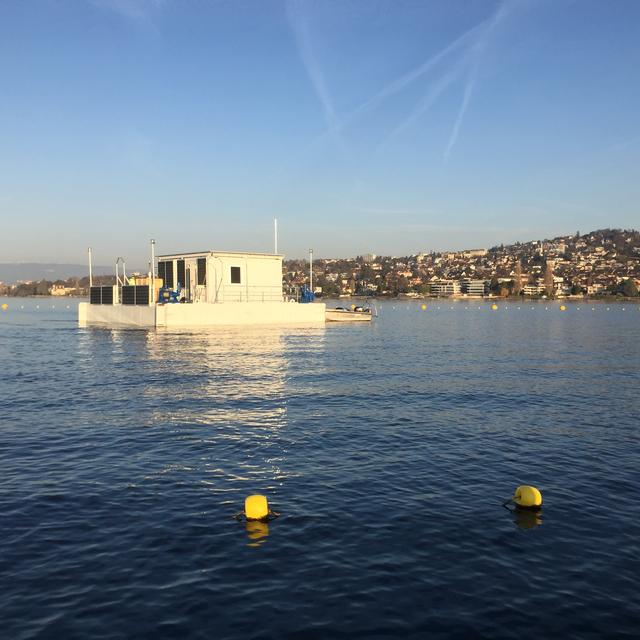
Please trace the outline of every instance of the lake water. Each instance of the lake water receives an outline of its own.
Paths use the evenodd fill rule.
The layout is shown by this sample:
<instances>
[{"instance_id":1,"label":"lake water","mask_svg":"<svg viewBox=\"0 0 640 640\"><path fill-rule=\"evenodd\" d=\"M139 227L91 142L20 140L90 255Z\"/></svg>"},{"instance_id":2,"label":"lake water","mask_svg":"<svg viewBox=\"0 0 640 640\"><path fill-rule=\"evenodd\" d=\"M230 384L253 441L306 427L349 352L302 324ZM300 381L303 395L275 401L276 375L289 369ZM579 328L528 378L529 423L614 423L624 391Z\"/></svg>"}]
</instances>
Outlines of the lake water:
<instances>
[{"instance_id":1,"label":"lake water","mask_svg":"<svg viewBox=\"0 0 640 640\"><path fill-rule=\"evenodd\" d=\"M380 316L370 325L334 325L313 329L254 329L203 331L78 329L76 325L77 301L0 299L10 307L0 313L0 392L0 638L234 638L636 638L640 627L640 307L636 304L569 304L563 313L556 303L503 303L493 312L485 301L421 303L392 301L379 304ZM281 516L267 525L238 522L232 518L251 493L264 493ZM513 514L501 505L519 484L533 484L543 491L542 513Z\"/></svg>"}]
</instances>

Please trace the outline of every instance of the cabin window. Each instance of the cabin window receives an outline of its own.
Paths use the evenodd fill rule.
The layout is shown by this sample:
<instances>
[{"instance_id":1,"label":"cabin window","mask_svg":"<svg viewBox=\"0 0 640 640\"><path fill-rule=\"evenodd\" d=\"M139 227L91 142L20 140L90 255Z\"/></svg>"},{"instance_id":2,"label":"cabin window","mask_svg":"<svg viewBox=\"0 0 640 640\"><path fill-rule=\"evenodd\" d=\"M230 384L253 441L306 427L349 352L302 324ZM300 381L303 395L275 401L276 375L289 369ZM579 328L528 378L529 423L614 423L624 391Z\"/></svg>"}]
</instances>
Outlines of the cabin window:
<instances>
[{"instance_id":1,"label":"cabin window","mask_svg":"<svg viewBox=\"0 0 640 640\"><path fill-rule=\"evenodd\" d=\"M184 288L186 288L185 263L184 259L180 259L176 261L177 273L177 286Z\"/></svg>"},{"instance_id":2,"label":"cabin window","mask_svg":"<svg viewBox=\"0 0 640 640\"><path fill-rule=\"evenodd\" d=\"M198 285L206 285L206 258L197 258L197 281Z\"/></svg>"},{"instance_id":3,"label":"cabin window","mask_svg":"<svg viewBox=\"0 0 640 640\"><path fill-rule=\"evenodd\" d=\"M173 289L174 282L173 275L173 261L159 261L158 264L158 275L163 281L163 286L168 288Z\"/></svg>"},{"instance_id":4,"label":"cabin window","mask_svg":"<svg viewBox=\"0 0 640 640\"><path fill-rule=\"evenodd\" d=\"M230 269L231 284L240 284L241 282L241 268L239 267L233 266Z\"/></svg>"}]
</instances>

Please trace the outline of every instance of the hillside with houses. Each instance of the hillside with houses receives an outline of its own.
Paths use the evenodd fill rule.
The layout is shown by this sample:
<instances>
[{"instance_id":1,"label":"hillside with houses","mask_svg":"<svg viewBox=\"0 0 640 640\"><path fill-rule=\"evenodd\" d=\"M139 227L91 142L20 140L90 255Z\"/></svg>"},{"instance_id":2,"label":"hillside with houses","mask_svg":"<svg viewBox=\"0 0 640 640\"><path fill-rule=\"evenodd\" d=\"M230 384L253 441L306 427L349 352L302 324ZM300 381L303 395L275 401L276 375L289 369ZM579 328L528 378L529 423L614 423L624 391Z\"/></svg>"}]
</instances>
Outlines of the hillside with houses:
<instances>
[{"instance_id":1,"label":"hillside with houses","mask_svg":"<svg viewBox=\"0 0 640 640\"><path fill-rule=\"evenodd\" d=\"M563 297L605 297L613 296L636 297L640 288L640 232L633 230L602 229L593 232L493 247L488 249L478 248L454 252L431 252L402 257L364 255L353 258L319 258L313 262L313 283L316 294L323 297L340 296L400 296L415 297L438 296L522 296L556 298ZM49 295L64 296L88 296L89 278L76 276L65 280L36 279L0 284L0 295L17 296ZM284 283L286 293L293 295L309 282L309 262L305 260L289 260L284 263ZM94 276L94 283L112 284L114 276Z\"/></svg>"},{"instance_id":2,"label":"hillside with houses","mask_svg":"<svg viewBox=\"0 0 640 640\"><path fill-rule=\"evenodd\" d=\"M602 229L585 234L562 236L551 239L454 252L434 252L402 257L365 255L352 259L318 259L313 262L315 293L327 296L343 295L422 296L507 296L522 295L534 297L603 296L637 296L640 285L640 232L633 230ZM308 262L299 260L286 261L285 282L293 288L308 281Z\"/></svg>"}]
</instances>

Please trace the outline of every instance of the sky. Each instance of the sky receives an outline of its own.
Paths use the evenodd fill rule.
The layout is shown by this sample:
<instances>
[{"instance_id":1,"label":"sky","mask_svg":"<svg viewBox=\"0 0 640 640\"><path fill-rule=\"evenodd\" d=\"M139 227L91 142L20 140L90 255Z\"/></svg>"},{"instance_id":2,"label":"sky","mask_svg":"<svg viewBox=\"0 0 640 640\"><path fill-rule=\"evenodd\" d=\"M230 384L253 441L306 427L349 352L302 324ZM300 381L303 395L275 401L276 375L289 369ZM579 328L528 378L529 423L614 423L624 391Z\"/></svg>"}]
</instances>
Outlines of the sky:
<instances>
[{"instance_id":1,"label":"sky","mask_svg":"<svg viewBox=\"0 0 640 640\"><path fill-rule=\"evenodd\" d=\"M638 229L640 221L640 2L631 0L0 0L0 262L83 262L91 245L95 264L111 264L121 255L131 264L146 265L151 237L159 254L206 250L273 251L273 218L278 218L280 252L291 258L307 256L346 257L370 253L388 255L487 247L609 227Z\"/></svg>"}]
</instances>

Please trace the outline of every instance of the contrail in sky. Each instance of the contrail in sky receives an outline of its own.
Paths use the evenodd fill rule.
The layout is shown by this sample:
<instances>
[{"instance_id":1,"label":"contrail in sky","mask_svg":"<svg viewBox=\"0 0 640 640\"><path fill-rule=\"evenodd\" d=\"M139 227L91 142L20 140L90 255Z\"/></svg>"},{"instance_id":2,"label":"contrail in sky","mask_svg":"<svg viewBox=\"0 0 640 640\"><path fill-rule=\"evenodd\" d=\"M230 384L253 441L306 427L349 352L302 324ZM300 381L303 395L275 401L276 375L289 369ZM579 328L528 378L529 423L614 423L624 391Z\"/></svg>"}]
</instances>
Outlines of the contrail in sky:
<instances>
[{"instance_id":1,"label":"contrail in sky","mask_svg":"<svg viewBox=\"0 0 640 640\"><path fill-rule=\"evenodd\" d=\"M473 27L454 40L445 47L417 67L401 76L387 85L374 96L363 103L350 114L347 119L350 120L363 112L376 107L383 101L399 92L419 78L429 72L446 57L464 45L475 34L483 28L488 21L487 19Z\"/></svg>"},{"instance_id":2,"label":"contrail in sky","mask_svg":"<svg viewBox=\"0 0 640 640\"><path fill-rule=\"evenodd\" d=\"M456 142L476 83L478 63L481 55L494 28L515 5L517 0L502 2L494 13L470 28L416 67L395 79L344 117L339 118L334 108L333 103L316 59L313 53L306 23L302 14L301 0L290 0L288 7L288 18L295 36L301 58L323 109L327 129L310 146L314 146L328 136L333 136L344 149L339 132L352 124L364 113L376 108L385 101L400 92L423 76L432 72L441 63L459 50L465 51L462 59L440 77L429 90L407 118L395 128L387 139L400 133L430 109L443 92L458 79L466 67L471 67L467 77L463 98L444 155L446 163ZM384 141L379 147L384 146Z\"/></svg>"},{"instance_id":3,"label":"contrail in sky","mask_svg":"<svg viewBox=\"0 0 640 640\"><path fill-rule=\"evenodd\" d=\"M300 57L319 101L322 107L325 120L328 130L336 139L340 146L344 148L344 144L338 133L340 127L331 96L326 84L325 79L313 50L307 22L304 15L303 4L301 0L290 0L287 5L287 16L291 27L294 34Z\"/></svg>"},{"instance_id":4,"label":"contrail in sky","mask_svg":"<svg viewBox=\"0 0 640 640\"><path fill-rule=\"evenodd\" d=\"M473 62L468 75L462 101L455 121L443 157L445 165L450 158L451 152L457 141L462 123L465 115L476 83L480 58L487 44L492 32L500 21L504 19L509 10L513 7L515 3L508 3L505 1L499 7L493 15L483 23L487 25L482 31L480 35L471 48L471 54L473 57Z\"/></svg>"},{"instance_id":5,"label":"contrail in sky","mask_svg":"<svg viewBox=\"0 0 640 640\"><path fill-rule=\"evenodd\" d=\"M153 21L153 15L163 8L166 0L92 0L92 4L100 8L112 11L118 14L124 18L135 22L144 27L152 27L155 31L157 28Z\"/></svg>"},{"instance_id":6,"label":"contrail in sky","mask_svg":"<svg viewBox=\"0 0 640 640\"><path fill-rule=\"evenodd\" d=\"M382 148L391 139L397 136L409 127L433 106L441 95L460 77L467 63L466 59L464 59L442 75L432 84L427 92L414 108L407 118L395 127L379 147Z\"/></svg>"},{"instance_id":7,"label":"contrail in sky","mask_svg":"<svg viewBox=\"0 0 640 640\"><path fill-rule=\"evenodd\" d=\"M443 48L416 67L397 78L388 84L376 94L364 102L345 117L342 121L337 123L338 128L343 128L353 122L359 116L365 112L375 108L384 101L401 91L421 77L430 72L449 55L462 48L478 34L482 33L495 19L495 14L481 21L456 38Z\"/></svg>"},{"instance_id":8,"label":"contrail in sky","mask_svg":"<svg viewBox=\"0 0 640 640\"><path fill-rule=\"evenodd\" d=\"M492 18L486 18L456 38L443 48L416 67L397 78L388 84L376 94L361 104L340 121L331 107L330 112L330 117L325 117L329 128L311 144L313 146L324 138L330 135L334 136L347 126L351 124L364 113L375 108L389 98L398 93L424 75L436 68L439 63L458 49L462 47L487 25ZM293 12L289 11L289 19L297 39L299 41L298 35L300 23L293 18ZM308 66L307 70L311 78L312 75ZM303 48L299 42L299 47L302 53ZM428 101L428 97L423 101Z\"/></svg>"},{"instance_id":9,"label":"contrail in sky","mask_svg":"<svg viewBox=\"0 0 640 640\"><path fill-rule=\"evenodd\" d=\"M448 162L453 146L456 144L462 122L467 109L477 76L477 64L474 64L469 73L467 82L465 88L462 102L449 138L444 154L444 163Z\"/></svg>"}]
</instances>

